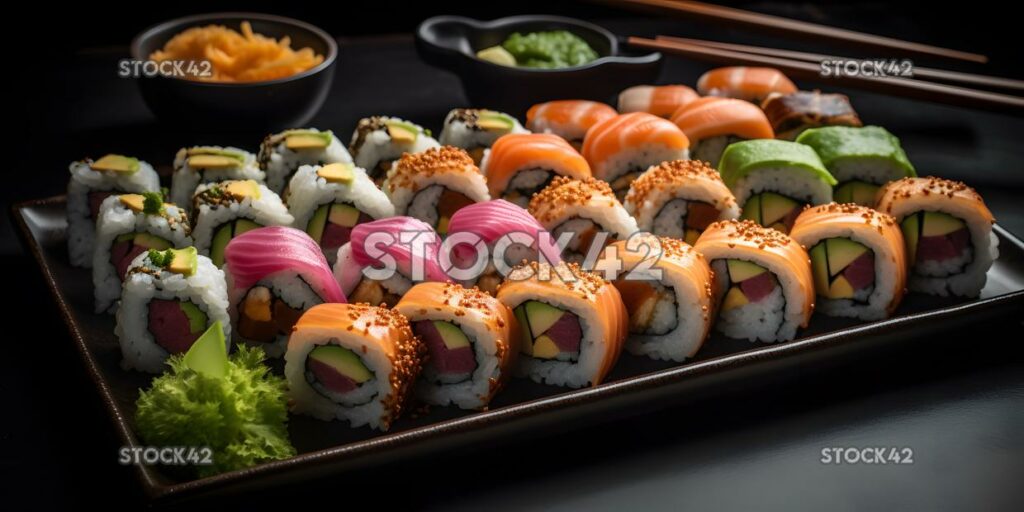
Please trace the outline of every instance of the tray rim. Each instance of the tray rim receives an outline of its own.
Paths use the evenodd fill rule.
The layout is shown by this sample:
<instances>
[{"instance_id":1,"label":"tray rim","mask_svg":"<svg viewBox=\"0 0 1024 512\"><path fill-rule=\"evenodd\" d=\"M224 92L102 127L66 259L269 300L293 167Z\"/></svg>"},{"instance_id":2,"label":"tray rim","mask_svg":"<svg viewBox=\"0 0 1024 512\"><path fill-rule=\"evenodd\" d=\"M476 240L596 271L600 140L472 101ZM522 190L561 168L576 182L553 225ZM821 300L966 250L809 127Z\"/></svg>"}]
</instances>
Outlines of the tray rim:
<instances>
[{"instance_id":1,"label":"tray rim","mask_svg":"<svg viewBox=\"0 0 1024 512\"><path fill-rule=\"evenodd\" d=\"M753 345L751 349L673 367L589 388L568 389L563 393L443 421L395 433L384 433L364 440L300 454L288 459L261 464L253 467L176 483L163 482L153 466L133 465L147 499L155 502L189 499L243 483L250 478L266 478L302 469L313 463L333 463L339 465L375 452L402 448L412 443L449 440L455 434L485 430L503 419L526 419L551 412L594 403L609 398L698 378L703 375L728 374L731 369L783 360L812 351L849 343L868 331L873 332L907 324L928 323L966 311L987 309L1017 302L1024 304L1024 289L990 298L860 325L782 343ZM141 446L124 412L118 405L113 392L75 321L51 270L45 262L39 242L33 235L23 211L30 208L59 206L66 203L66 194L12 203L9 213L15 222L21 243L33 256L51 293L77 349L124 446L136 448ZM1024 252L1024 241L996 223L993 227L997 234Z\"/></svg>"}]
</instances>

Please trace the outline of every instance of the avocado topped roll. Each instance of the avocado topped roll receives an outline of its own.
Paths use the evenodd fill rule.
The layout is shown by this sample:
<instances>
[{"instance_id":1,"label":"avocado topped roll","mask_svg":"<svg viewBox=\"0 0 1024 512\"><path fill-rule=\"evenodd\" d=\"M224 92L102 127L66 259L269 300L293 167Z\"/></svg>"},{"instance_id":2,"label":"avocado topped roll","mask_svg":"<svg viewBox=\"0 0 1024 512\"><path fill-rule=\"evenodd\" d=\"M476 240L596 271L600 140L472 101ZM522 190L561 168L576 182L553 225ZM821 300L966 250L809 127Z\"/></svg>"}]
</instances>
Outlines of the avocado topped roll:
<instances>
[{"instance_id":1,"label":"avocado topped roll","mask_svg":"<svg viewBox=\"0 0 1024 512\"><path fill-rule=\"evenodd\" d=\"M987 272L998 255L998 237L991 231L995 219L979 194L964 183L932 177L906 178L887 183L879 192L877 209L894 217L900 224L905 244L909 269L909 290L942 296L953 295L967 297L977 297L985 285Z\"/></svg>"},{"instance_id":2,"label":"avocado topped roll","mask_svg":"<svg viewBox=\"0 0 1024 512\"><path fill-rule=\"evenodd\" d=\"M438 142L432 138L430 131L418 125L395 117L375 116L359 120L348 149L356 166L365 169L375 184L380 185L384 180L394 161L406 153L416 153L439 146Z\"/></svg>"},{"instance_id":3,"label":"avocado topped roll","mask_svg":"<svg viewBox=\"0 0 1024 512\"><path fill-rule=\"evenodd\" d=\"M625 206L627 213L637 219L638 229L663 237L677 238L692 245L708 225L717 220L736 219L740 214L740 210L732 193L724 184L717 171L704 162L695 160L674 160L651 167L633 182L626 197Z\"/></svg>"},{"instance_id":4,"label":"avocado topped roll","mask_svg":"<svg viewBox=\"0 0 1024 512\"><path fill-rule=\"evenodd\" d=\"M122 155L109 154L97 160L87 159L70 163L69 170L71 175L67 191L68 250L71 264L78 267L89 268L93 262L96 225L102 203L110 195L128 193L158 192L160 188L158 174L149 164L136 158Z\"/></svg>"},{"instance_id":5,"label":"avocado topped roll","mask_svg":"<svg viewBox=\"0 0 1024 512\"><path fill-rule=\"evenodd\" d=\"M293 227L304 231L318 243L329 263L334 263L339 248L349 241L352 229L359 224L393 216L394 208L385 193L376 187L363 169L344 163L338 163L321 166L301 166L291 180L284 198L294 219Z\"/></svg>"},{"instance_id":6,"label":"avocado topped roll","mask_svg":"<svg viewBox=\"0 0 1024 512\"><path fill-rule=\"evenodd\" d=\"M306 311L296 324L288 340L284 372L288 383L290 412L308 415L324 421L339 419L349 422L352 427L368 426L380 430L388 430L401 413L420 373L426 349L413 333L406 318L395 311L366 304L321 304Z\"/></svg>"},{"instance_id":7,"label":"avocado topped roll","mask_svg":"<svg viewBox=\"0 0 1024 512\"><path fill-rule=\"evenodd\" d=\"M118 338L123 358L122 367L150 373L159 373L166 370L165 362L170 355L185 353L210 326L219 321L224 327L225 336L230 340L230 329L227 294L224 275L207 257L199 255L194 247L161 251L152 249L137 256L129 268L123 283L121 303L117 311L115 333Z\"/></svg>"},{"instance_id":8,"label":"avocado topped roll","mask_svg":"<svg viewBox=\"0 0 1024 512\"><path fill-rule=\"evenodd\" d=\"M404 295L394 310L408 318L414 333L428 349L429 356L424 365L416 390L417 397L426 404L443 406L453 404L464 409L484 409L509 378L518 355L519 327L510 309L490 295L476 289L467 289L452 283L418 283Z\"/></svg>"},{"instance_id":9,"label":"avocado topped roll","mask_svg":"<svg viewBox=\"0 0 1024 512\"><path fill-rule=\"evenodd\" d=\"M804 206L828 203L832 201L832 187L837 183L814 151L807 146L793 142L777 140L749 140L730 145L723 154L718 168L725 184L733 193L742 210L741 218L787 233Z\"/></svg>"},{"instance_id":10,"label":"avocado topped roll","mask_svg":"<svg viewBox=\"0 0 1024 512\"><path fill-rule=\"evenodd\" d=\"M522 353L517 373L538 383L576 388L599 385L617 361L628 332L628 316L619 293L614 286L597 275L583 270L578 265L562 263L555 265L534 262L517 266L498 290L497 298L514 312L520 328L521 338L519 349Z\"/></svg>"},{"instance_id":11,"label":"avocado topped roll","mask_svg":"<svg viewBox=\"0 0 1024 512\"><path fill-rule=\"evenodd\" d=\"M831 203L806 209L799 215L790 236L809 251L817 296L817 310L831 316L855 317L864 320L875 320L889 317L900 303L906 286L906 260L902 235L895 218L860 205Z\"/></svg>"},{"instance_id":12,"label":"avocado topped roll","mask_svg":"<svg viewBox=\"0 0 1024 512\"><path fill-rule=\"evenodd\" d=\"M705 256L715 273L716 288L715 293L719 313L715 328L731 338L768 342L793 340L798 328L807 326L814 308L815 288L808 254L796 241L776 230L765 228L749 220L717 222L711 225L698 240L693 248Z\"/></svg>"},{"instance_id":13,"label":"avocado topped roll","mask_svg":"<svg viewBox=\"0 0 1024 512\"><path fill-rule=\"evenodd\" d=\"M828 126L840 126L859 127L863 124L853 109L847 96L840 94L826 94L816 91L798 91L786 94L773 94L764 100L762 108L772 126L777 138L785 140L795 140L804 130Z\"/></svg>"},{"instance_id":14,"label":"avocado topped roll","mask_svg":"<svg viewBox=\"0 0 1024 512\"><path fill-rule=\"evenodd\" d=\"M221 267L224 262L224 251L228 243L236 236L256 228L267 226L289 226L295 221L282 202L279 196L264 185L252 180L241 180L204 184L199 186L193 199L193 237L197 249L205 256L209 256L216 266Z\"/></svg>"},{"instance_id":15,"label":"avocado topped roll","mask_svg":"<svg viewBox=\"0 0 1024 512\"><path fill-rule=\"evenodd\" d=\"M121 293L121 284L131 263L138 255L151 249L162 250L192 246L191 230L188 216L184 210L173 204L165 202L161 192L146 192L142 194L122 194L108 197L101 206L97 226L96 244L93 256L93 281L96 312L114 312Z\"/></svg>"},{"instance_id":16,"label":"avocado topped roll","mask_svg":"<svg viewBox=\"0 0 1024 512\"><path fill-rule=\"evenodd\" d=\"M179 149L174 161L174 170L172 175L171 202L190 210L195 192L200 184L234 180L253 180L262 184L266 174L258 167L255 155L246 151L232 147L206 146L197 146Z\"/></svg>"},{"instance_id":17,"label":"avocado topped roll","mask_svg":"<svg viewBox=\"0 0 1024 512\"><path fill-rule=\"evenodd\" d=\"M414 154L406 153L393 164L382 187L394 206L394 215L409 216L425 222L443 236L447 233L449 222L456 211L471 204L490 200L485 179L473 161L464 150L450 146L442 146Z\"/></svg>"},{"instance_id":18,"label":"avocado topped roll","mask_svg":"<svg viewBox=\"0 0 1024 512\"><path fill-rule=\"evenodd\" d=\"M440 145L454 146L465 150L472 158L475 165L480 165L482 161L486 150L492 146L497 139L504 135L512 133L529 133L513 116L500 112L483 109L474 109L458 108L450 111L446 117L439 139Z\"/></svg>"},{"instance_id":19,"label":"avocado topped roll","mask_svg":"<svg viewBox=\"0 0 1024 512\"><path fill-rule=\"evenodd\" d=\"M279 194L283 194L286 186L293 175L302 165L316 165L321 166L337 163L351 163L352 159L345 147L331 130L323 131L313 128L293 129L266 136L261 144L258 159L259 167L265 172L268 188Z\"/></svg>"},{"instance_id":20,"label":"avocado topped roll","mask_svg":"<svg viewBox=\"0 0 1024 512\"><path fill-rule=\"evenodd\" d=\"M857 127L834 126L806 130L795 141L810 146L819 156L826 167L838 183L833 192L833 200L842 203L854 203L874 208L877 191L885 183L905 177L916 177L915 170L901 147L899 139L883 128L875 126Z\"/></svg>"}]
</instances>

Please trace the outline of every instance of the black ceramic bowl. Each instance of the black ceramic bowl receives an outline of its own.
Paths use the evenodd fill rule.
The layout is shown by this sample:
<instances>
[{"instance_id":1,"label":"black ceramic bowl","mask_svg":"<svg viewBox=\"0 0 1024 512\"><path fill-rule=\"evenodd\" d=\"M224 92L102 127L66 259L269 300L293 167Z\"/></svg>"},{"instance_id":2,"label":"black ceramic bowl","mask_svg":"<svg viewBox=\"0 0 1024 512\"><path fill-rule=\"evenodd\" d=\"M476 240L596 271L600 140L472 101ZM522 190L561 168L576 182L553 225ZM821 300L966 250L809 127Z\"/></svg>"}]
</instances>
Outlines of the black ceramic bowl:
<instances>
[{"instance_id":1,"label":"black ceramic bowl","mask_svg":"<svg viewBox=\"0 0 1024 512\"><path fill-rule=\"evenodd\" d=\"M217 24L238 30L242 21L249 21L254 32L277 39L288 36L294 49L308 47L324 57L324 61L316 67L290 77L260 82L238 83L210 83L169 76L138 77L140 89L147 105L161 120L202 130L258 131L263 133L301 126L309 121L321 107L329 92L337 56L337 44L333 38L315 26L297 20L273 15L231 12L196 15L167 21L143 31L131 42L132 59L145 60L175 35L191 27Z\"/></svg>"},{"instance_id":2,"label":"black ceramic bowl","mask_svg":"<svg viewBox=\"0 0 1024 512\"><path fill-rule=\"evenodd\" d=\"M439 16L428 19L419 26L416 33L416 46L421 57L429 63L456 73L461 79L463 87L473 106L499 109L519 115L534 103L556 99L587 99L612 103L616 94L627 87L656 81L662 61L662 54L627 55L620 50L616 36L607 30L594 24L570 18L540 15L524 15L484 22L459 16ZM585 65L558 69L539 69L503 66L479 59L475 55L478 50L501 44L513 32L523 33L549 30L567 30L585 40L601 57Z\"/></svg>"}]
</instances>

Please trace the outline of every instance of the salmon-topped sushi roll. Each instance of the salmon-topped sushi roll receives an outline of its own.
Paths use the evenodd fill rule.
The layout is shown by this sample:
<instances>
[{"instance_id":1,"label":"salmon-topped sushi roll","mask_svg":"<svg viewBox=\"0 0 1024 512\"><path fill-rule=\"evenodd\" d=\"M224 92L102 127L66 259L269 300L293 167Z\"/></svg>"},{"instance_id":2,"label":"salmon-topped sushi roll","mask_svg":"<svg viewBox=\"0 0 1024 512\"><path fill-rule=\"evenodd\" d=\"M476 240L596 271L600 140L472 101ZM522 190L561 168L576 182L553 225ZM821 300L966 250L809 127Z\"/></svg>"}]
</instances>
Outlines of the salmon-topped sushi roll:
<instances>
[{"instance_id":1,"label":"salmon-topped sushi roll","mask_svg":"<svg viewBox=\"0 0 1024 512\"><path fill-rule=\"evenodd\" d=\"M787 94L796 92L797 88L793 82L780 71L774 68L764 67L733 66L713 69L703 74L698 80L697 87L700 94L704 96L716 96L736 98L759 104L772 93Z\"/></svg>"},{"instance_id":2,"label":"salmon-topped sushi roll","mask_svg":"<svg viewBox=\"0 0 1024 512\"><path fill-rule=\"evenodd\" d=\"M588 131L583 148L583 156L589 163L594 177L609 183L619 200L623 200L632 180L651 166L667 161L688 158L689 139L673 122L647 113L637 112L617 116L597 124Z\"/></svg>"},{"instance_id":3,"label":"salmon-topped sushi roll","mask_svg":"<svg viewBox=\"0 0 1024 512\"><path fill-rule=\"evenodd\" d=\"M588 163L564 138L551 134L532 133L534 134L509 134L498 139L485 157L482 166L482 171L487 179L490 197L494 199L503 199L525 208L533 194L543 189L557 176L564 176L576 179L583 179L591 177L591 170Z\"/></svg>"},{"instance_id":4,"label":"salmon-topped sushi roll","mask_svg":"<svg viewBox=\"0 0 1024 512\"><path fill-rule=\"evenodd\" d=\"M665 85L661 86L643 85L638 85L626 89L620 93L618 100L618 109L620 113L644 112L668 119L678 109L698 99L699 95L690 87L683 85Z\"/></svg>"},{"instance_id":5,"label":"salmon-topped sushi roll","mask_svg":"<svg viewBox=\"0 0 1024 512\"><path fill-rule=\"evenodd\" d=\"M764 112L756 106L748 102L729 98L705 97L691 103L679 109L670 118L686 135L690 142L690 158L709 162L713 167L717 167L722 154L727 146L733 143L745 140L774 138L774 132Z\"/></svg>"},{"instance_id":6,"label":"salmon-topped sushi roll","mask_svg":"<svg viewBox=\"0 0 1024 512\"><path fill-rule=\"evenodd\" d=\"M584 100L557 100L533 105L527 112L527 127L530 131L540 133L549 133L560 136L566 140L578 151L582 148L583 139L588 129L599 122L616 116L617 112L610 106L599 102Z\"/></svg>"}]
</instances>

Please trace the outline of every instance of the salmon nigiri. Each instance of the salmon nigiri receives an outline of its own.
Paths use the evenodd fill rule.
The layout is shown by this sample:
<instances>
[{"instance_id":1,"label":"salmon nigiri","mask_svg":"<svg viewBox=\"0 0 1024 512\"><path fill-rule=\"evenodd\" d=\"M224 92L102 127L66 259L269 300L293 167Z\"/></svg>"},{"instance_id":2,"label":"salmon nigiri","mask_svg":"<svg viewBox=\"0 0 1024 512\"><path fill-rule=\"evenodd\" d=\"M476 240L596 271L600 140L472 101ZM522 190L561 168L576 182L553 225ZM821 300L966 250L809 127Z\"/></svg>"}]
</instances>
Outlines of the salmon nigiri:
<instances>
[{"instance_id":1,"label":"salmon nigiri","mask_svg":"<svg viewBox=\"0 0 1024 512\"><path fill-rule=\"evenodd\" d=\"M639 112L646 112L660 117L669 118L678 109L699 98L698 94L690 87L683 85L666 85L660 86L641 85L628 88L620 93L618 100L618 108L620 113Z\"/></svg>"},{"instance_id":2,"label":"salmon nigiri","mask_svg":"<svg viewBox=\"0 0 1024 512\"><path fill-rule=\"evenodd\" d=\"M610 106L599 102L584 100L556 100L533 105L527 112L527 127L530 131L538 133L551 133L566 139L577 151L581 148L583 139L588 129L596 123L616 116L617 112Z\"/></svg>"},{"instance_id":3,"label":"salmon nigiri","mask_svg":"<svg viewBox=\"0 0 1024 512\"><path fill-rule=\"evenodd\" d=\"M588 131L583 148L583 155L590 164L594 176L609 183L620 201L624 198L632 180L649 167L665 161L687 159L689 144L687 136L672 122L648 113L636 112L620 115L597 124Z\"/></svg>"},{"instance_id":4,"label":"salmon nigiri","mask_svg":"<svg viewBox=\"0 0 1024 512\"><path fill-rule=\"evenodd\" d=\"M730 98L704 97L681 108L674 113L671 119L686 135L690 141L692 158L709 162L712 167L716 167L724 150L729 144L743 140L756 139L770 139L774 137L774 133L765 113L758 107L748 102Z\"/></svg>"},{"instance_id":5,"label":"salmon nigiri","mask_svg":"<svg viewBox=\"0 0 1024 512\"><path fill-rule=\"evenodd\" d=\"M772 93L789 94L798 90L791 80L780 71L774 68L734 66L713 69L703 74L698 80L697 87L701 95L729 97L750 101L758 104Z\"/></svg>"},{"instance_id":6,"label":"salmon nigiri","mask_svg":"<svg viewBox=\"0 0 1024 512\"><path fill-rule=\"evenodd\" d=\"M585 159L563 138L553 134L532 133L530 134L511 134L503 136L496 141L482 163L483 172L487 179L490 195L494 199L504 199L525 208L534 193L546 187L555 176L565 176L577 179L592 177L590 167Z\"/></svg>"}]
</instances>

